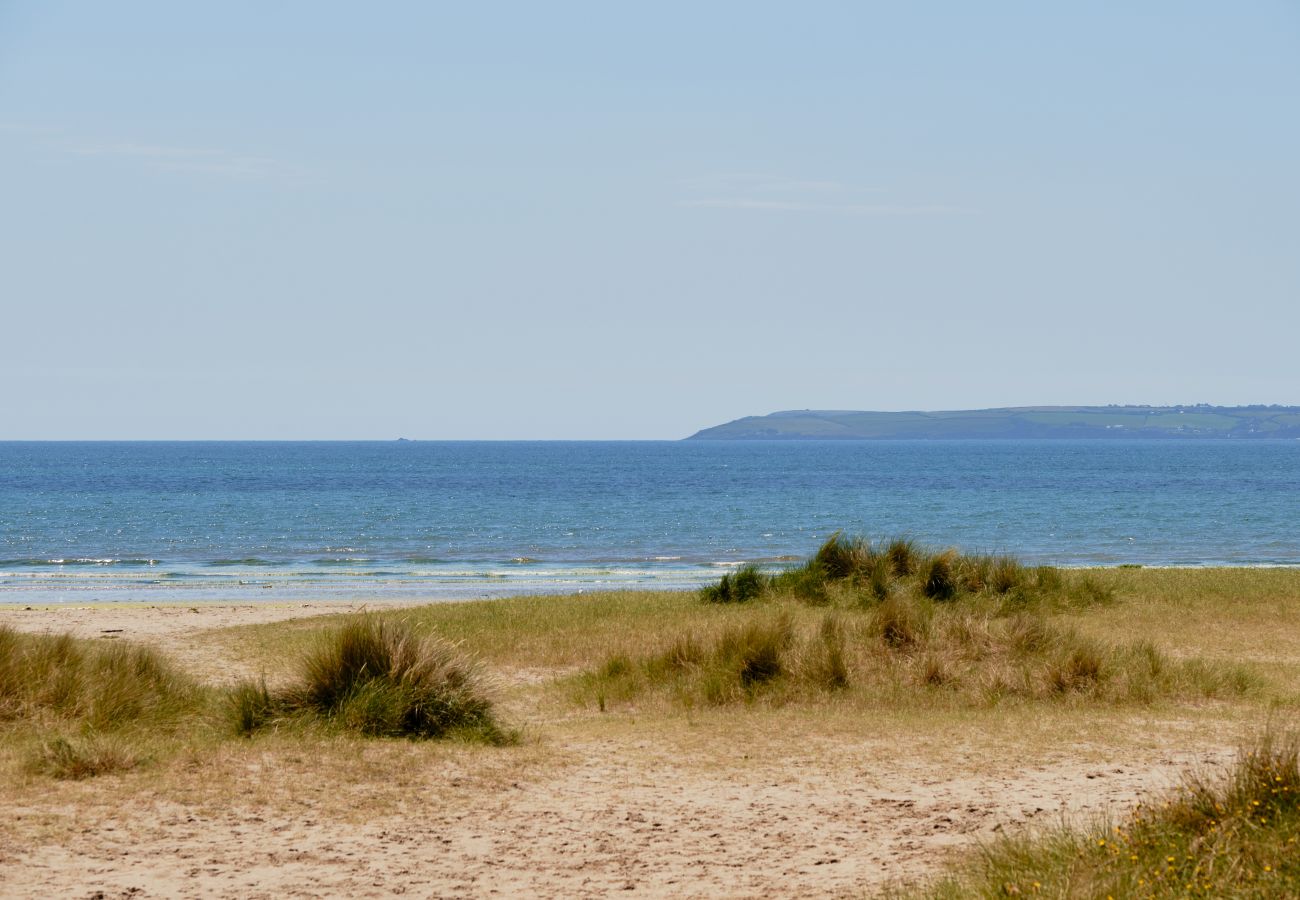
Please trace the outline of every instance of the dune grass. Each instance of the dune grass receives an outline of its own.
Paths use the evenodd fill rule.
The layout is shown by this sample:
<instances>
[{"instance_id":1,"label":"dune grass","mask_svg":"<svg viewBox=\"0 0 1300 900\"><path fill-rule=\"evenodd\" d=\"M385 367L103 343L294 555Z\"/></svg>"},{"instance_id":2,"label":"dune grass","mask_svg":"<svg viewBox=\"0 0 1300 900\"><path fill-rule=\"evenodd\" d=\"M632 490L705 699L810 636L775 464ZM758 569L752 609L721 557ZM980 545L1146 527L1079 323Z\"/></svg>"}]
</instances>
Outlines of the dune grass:
<instances>
[{"instance_id":1,"label":"dune grass","mask_svg":"<svg viewBox=\"0 0 1300 900\"><path fill-rule=\"evenodd\" d=\"M777 682L785 683L808 676L801 661L805 650L801 643L796 647L796 635L790 615L764 615L743 624L730 626L705 639L689 633L682 635L660 650L635 661L625 654L612 655L599 670L580 679L580 693L589 693L603 710L610 699L628 702L650 685L672 686L680 698L689 703L697 699L716 704L753 698L758 691Z\"/></svg>"},{"instance_id":2,"label":"dune grass","mask_svg":"<svg viewBox=\"0 0 1300 900\"><path fill-rule=\"evenodd\" d=\"M398 623L361 616L319 636L312 651L300 659L301 679L288 688L271 691L262 683L246 682L223 688L203 686L153 648L134 644L80 639L65 635L30 635L0 626L0 740L19 750L20 767L25 773L73 780L129 771L174 754L184 745L212 745L233 734L248 735L272 728L310 726L371 737L459 738L498 745L517 741L517 733L499 725L477 666L449 642Z\"/></svg>"},{"instance_id":3,"label":"dune grass","mask_svg":"<svg viewBox=\"0 0 1300 900\"><path fill-rule=\"evenodd\" d=\"M103 643L78 639L65 635L30 635L0 625L0 720L82 727L97 731L111 731L139 724L168 724L202 704L203 690L155 650L142 646L115 642Z\"/></svg>"},{"instance_id":4,"label":"dune grass","mask_svg":"<svg viewBox=\"0 0 1300 900\"><path fill-rule=\"evenodd\" d=\"M313 647L301 660L298 681L272 692L264 683L243 682L230 690L226 703L229 722L236 733L247 735L269 728L311 723L369 736L424 738L460 737L495 744L511 743L517 736L497 722L478 667L451 642L431 634L420 635L408 622L363 614L321 634Z\"/></svg>"},{"instance_id":5,"label":"dune grass","mask_svg":"<svg viewBox=\"0 0 1300 900\"><path fill-rule=\"evenodd\" d=\"M895 595L868 609L809 610L778 602L755 608L747 621L684 629L665 635L655 649L640 655L616 654L574 679L574 695L581 704L603 708L658 697L685 706L762 701L779 704L839 697L874 706L994 706L1005 702L1046 701L1061 703L1149 703L1161 697L1230 698L1254 692L1258 682L1248 671L1230 664L1171 659L1148 641L1110 642L1084 636L1074 629L1027 610L1006 614L994 604L960 606L922 596Z\"/></svg>"},{"instance_id":6,"label":"dune grass","mask_svg":"<svg viewBox=\"0 0 1300 900\"><path fill-rule=\"evenodd\" d=\"M755 565L744 565L732 573L724 574L718 584L703 587L700 594L705 601L718 603L747 602L760 596L766 584L766 579Z\"/></svg>"},{"instance_id":7,"label":"dune grass","mask_svg":"<svg viewBox=\"0 0 1300 900\"><path fill-rule=\"evenodd\" d=\"M977 556L929 550L903 538L876 545L836 533L805 564L771 576L747 566L699 592L706 603L740 603L753 608L743 621L670 633L663 644L641 655L615 654L577 679L575 696L604 710L612 703L628 703L656 691L686 706L766 699L779 703L843 692L876 703L994 705L1009 699L1148 703L1161 696L1229 697L1251 691L1257 684L1249 673L1230 664L1170 659L1148 641L1113 642L1090 637L1050 619L1051 610L1112 604L1114 592L1086 575L1048 567L1030 568L1007 556Z\"/></svg>"},{"instance_id":8,"label":"dune grass","mask_svg":"<svg viewBox=\"0 0 1300 900\"><path fill-rule=\"evenodd\" d=\"M1044 616L1104 642L1146 638L1172 657L1256 663L1263 676L1300 658L1300 569L1062 569L1025 567L1041 584L1041 593L1027 604L1012 592L984 596L1012 613L1026 605ZM380 618L403 619L455 642L496 671L544 677L593 668L620 652L636 659L659 648L663 636L691 628L704 632L745 621L755 606L786 598L796 621L825 610L796 596L767 593L748 603L702 603L697 592L624 590L567 595L531 596L439 603L380 613ZM239 662L246 670L265 671L271 680L296 678L295 661L313 645L320 628L340 623L344 615L235 627L211 633L206 639L211 654ZM830 583L839 609L847 613L870 605L871 572L857 582ZM890 573L887 584L892 592L899 581ZM965 604L976 598L966 595L957 598Z\"/></svg>"},{"instance_id":9,"label":"dune grass","mask_svg":"<svg viewBox=\"0 0 1300 900\"><path fill-rule=\"evenodd\" d=\"M1170 570L1069 570L1021 565L1012 557L934 552L904 538L868 545L836 534L806 564L773 576L754 569L727 573L724 596L702 592L622 592L451 603L378 614L385 621L399 618L457 641L510 680L520 679L512 703L529 694L529 708L547 694L560 705L545 712L560 715L576 695L583 706L643 705L668 700L680 707L742 702L845 701L875 707L981 707L1027 700L1061 703L1150 703L1162 697L1191 700L1263 697L1259 684L1271 669L1240 665L1226 653L1205 660L1193 652L1169 653L1159 627L1119 627L1126 620L1156 621L1165 605L1146 598L1185 578L1190 602L1196 601L1195 582L1208 575ZM733 646L734 637L787 616L779 675L763 679L742 678L737 655L714 648ZM261 646L283 658L284 648L307 649L320 622L237 628L225 637L243 647ZM1300 577L1283 571L1236 570L1225 575L1229 586L1236 575L1300 600ZM1230 625L1265 642L1272 629L1246 611L1242 599ZM823 689L810 660L832 644L836 687ZM935 560L942 559L955 586L952 595L930 584ZM1277 604L1293 617L1300 606L1282 597ZM839 636L831 644L820 643L822 628ZM1197 615L1213 618L1214 610L1202 603ZM1274 696L1285 686L1269 680Z\"/></svg>"},{"instance_id":10,"label":"dune grass","mask_svg":"<svg viewBox=\"0 0 1300 900\"><path fill-rule=\"evenodd\" d=\"M368 613L384 621L402 621L419 631L436 633L454 643L495 672L529 671L547 675L584 667L612 653L644 651L650 638L685 620L739 620L747 614L743 604L701 604L694 591L648 591L622 590L565 595L539 595L437 603ZM238 626L208 634L210 653L237 661L245 671L266 672L269 681L288 683L298 678L298 660L314 648L322 630L342 625L353 613Z\"/></svg>"},{"instance_id":11,"label":"dune grass","mask_svg":"<svg viewBox=\"0 0 1300 900\"><path fill-rule=\"evenodd\" d=\"M190 721L200 717L210 693L156 651L144 646L83 640L64 635L29 635L0 626L0 735L23 746L22 767L26 772L70 780L127 771L146 763L172 745Z\"/></svg>"},{"instance_id":12,"label":"dune grass","mask_svg":"<svg viewBox=\"0 0 1300 900\"><path fill-rule=\"evenodd\" d=\"M621 592L446 603L373 615L381 627L405 623L412 642L435 633L493 673L493 721L526 722L531 740L499 752L470 730L467 741L374 740L403 732L407 696L369 674L394 670L393 655L357 640L346 653L329 651L330 640L353 619L333 616L188 634L172 643L177 662L214 686L199 689L197 712L171 716L162 703L119 730L83 730L80 716L5 695L6 708L30 711L0 722L0 775L10 786L0 844L37 846L56 838L72 846L95 819L121 828L124 806L149 823L159 802L217 811L252 809L262 817L311 815L331 823L367 823L432 807L475 824L487 810L514 809L521 794L616 760L601 783L653 785L668 776L683 790L735 781L739 797L766 784L854 783L890 797L952 777L957 786L986 778L998 806L988 823L1019 817L1015 795L995 796L1022 769L1163 765L1171 750L1216 750L1259 722L1265 707L1292 702L1300 646L1300 572L1281 570L1061 570L1020 565L1004 557L935 553L908 541L878 543L869 555L840 538L817 566L798 566L784 579L757 570L758 595L734 584L726 602L702 602L699 592ZM1006 896L1006 886L1045 896L1146 896L1104 869L1088 841L1112 840L1112 824L1051 849L1058 832L1010 841L997 870L971 861L923 896ZM1259 844L1249 851L1224 846L1212 866L1273 866ZM1256 896L1290 896L1294 883L1259 880ZM228 688L229 662L265 676ZM79 644L86 653L130 648L109 638ZM942 555L952 593L928 584ZM950 835L927 852L926 865L963 838ZM324 662L319 678L308 680L305 658ZM1226 877L1205 894L1233 897ZM798 876L767 873L778 891ZM878 806L863 806L864 834Z\"/></svg>"},{"instance_id":13,"label":"dune grass","mask_svg":"<svg viewBox=\"0 0 1300 900\"><path fill-rule=\"evenodd\" d=\"M950 875L911 895L944 900L951 898L1029 896L1061 898L1279 898L1300 896L1300 751L1294 736L1280 738L1267 735L1240 756L1225 778L1189 775L1182 785L1167 795L1139 805L1133 813L1117 824L1101 824L1085 829L1061 827L1049 832L1005 837L988 846Z\"/></svg>"}]
</instances>

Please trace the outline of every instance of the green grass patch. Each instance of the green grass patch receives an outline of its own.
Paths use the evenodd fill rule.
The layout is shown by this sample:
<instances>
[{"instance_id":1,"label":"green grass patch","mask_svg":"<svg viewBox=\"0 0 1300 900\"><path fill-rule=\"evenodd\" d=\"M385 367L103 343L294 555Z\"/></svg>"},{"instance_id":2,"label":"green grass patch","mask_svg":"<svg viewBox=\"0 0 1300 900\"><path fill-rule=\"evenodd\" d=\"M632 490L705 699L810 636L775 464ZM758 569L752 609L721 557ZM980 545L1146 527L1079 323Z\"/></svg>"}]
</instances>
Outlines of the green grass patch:
<instances>
[{"instance_id":1,"label":"green grass patch","mask_svg":"<svg viewBox=\"0 0 1300 900\"><path fill-rule=\"evenodd\" d=\"M246 735L283 726L312 726L367 736L429 738L453 737L493 744L514 743L517 734L499 724L484 690L480 669L452 643L397 623L362 615L320 635L300 661L300 678L288 688L271 690L261 683L245 682L230 688L203 687L153 648L123 642L86 640L64 635L33 635L0 626L0 739L13 749L17 767L28 774L76 780L112 773L124 773L175 754L183 745L209 746L235 734Z\"/></svg>"},{"instance_id":2,"label":"green grass patch","mask_svg":"<svg viewBox=\"0 0 1300 900\"><path fill-rule=\"evenodd\" d=\"M875 544L861 537L846 537L837 531L802 565L768 575L749 565L702 589L701 598L713 602L745 602L763 598L773 599L792 598L814 605L840 604L845 605L881 603L893 594L919 594L942 603L994 597L1008 608L1032 605L1077 608L1111 603L1115 593L1089 573L1064 571L1050 566L1028 567L1009 555L967 554L924 547L907 538L895 538Z\"/></svg>"}]
</instances>

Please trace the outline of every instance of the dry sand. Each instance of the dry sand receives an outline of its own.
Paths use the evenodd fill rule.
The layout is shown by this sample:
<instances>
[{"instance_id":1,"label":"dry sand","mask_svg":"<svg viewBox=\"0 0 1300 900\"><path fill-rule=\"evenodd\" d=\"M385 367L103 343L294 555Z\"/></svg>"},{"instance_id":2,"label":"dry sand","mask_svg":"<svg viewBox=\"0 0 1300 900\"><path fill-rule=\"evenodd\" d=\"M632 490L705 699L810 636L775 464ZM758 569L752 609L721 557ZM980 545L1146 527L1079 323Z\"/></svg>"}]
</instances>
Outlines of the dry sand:
<instances>
[{"instance_id":1,"label":"dry sand","mask_svg":"<svg viewBox=\"0 0 1300 900\"><path fill-rule=\"evenodd\" d=\"M31 607L0 607L0 623L29 632L58 633L66 632L81 637L96 637L112 634L128 639L166 644L206 630L376 609L421 605L418 601L358 601L353 602L227 603L167 604L107 603L76 606L59 604Z\"/></svg>"},{"instance_id":2,"label":"dry sand","mask_svg":"<svg viewBox=\"0 0 1300 900\"><path fill-rule=\"evenodd\" d=\"M3 815L37 823L0 851L0 895L7 897L461 897L494 896L584 897L609 895L775 897L867 895L892 880L932 874L949 852L1023 823L1120 812L1142 793L1168 785L1191 763L1226 763L1230 751L1202 738L1195 754L1171 745L1134 750L1099 766L1098 756L1067 747L1023 767L1014 760L966 766L899 751L898 742L865 727L860 735L809 741L806 749L735 765L700 765L669 752L644 728L610 738L586 733L543 736L558 764L521 769L518 777L476 785L465 767L440 763L419 774L398 807L370 817L336 814L353 790L357 807L365 805L365 786L341 786L331 806L305 791L291 802L269 803L252 795L219 808L134 791L92 810L6 801ZM355 604L209 605L194 607L98 607L0 611L0 621L27 630L130 637L168 647L210 628L345 611ZM112 790L110 778L93 790Z\"/></svg>"},{"instance_id":3,"label":"dry sand","mask_svg":"<svg viewBox=\"0 0 1300 900\"><path fill-rule=\"evenodd\" d=\"M54 605L19 607L0 607L0 623L24 631L36 633L67 633L84 638L122 639L153 645L177 657L181 657L203 677L217 682L239 677L256 677L259 673L244 670L221 657L218 647L200 637L213 630L329 615L420 605L418 601L359 601L301 602L162 604L107 603L84 605Z\"/></svg>"},{"instance_id":4,"label":"dry sand","mask_svg":"<svg viewBox=\"0 0 1300 900\"><path fill-rule=\"evenodd\" d=\"M588 754L589 763L546 784L521 784L507 797L490 797L481 808L446 811L436 796L412 804L405 814L357 825L321 820L308 809L298 816L272 815L251 808L204 815L178 805L125 805L120 814L89 829L74 842L7 850L0 888L7 896L213 897L269 897L506 896L589 897L628 892L653 896L820 896L866 892L894 879L932 872L945 851L1036 816L1054 821L1059 811L1102 812L1131 802L1140 791L1172 779L1188 760L1170 757L1153 766L1081 770L1075 766L1039 767L1010 778L924 777L921 772L884 773L917 778L906 790L885 791L821 772L792 772L773 778L714 776L663 769L651 773L619 761L613 747L595 745L573 749Z\"/></svg>"}]
</instances>

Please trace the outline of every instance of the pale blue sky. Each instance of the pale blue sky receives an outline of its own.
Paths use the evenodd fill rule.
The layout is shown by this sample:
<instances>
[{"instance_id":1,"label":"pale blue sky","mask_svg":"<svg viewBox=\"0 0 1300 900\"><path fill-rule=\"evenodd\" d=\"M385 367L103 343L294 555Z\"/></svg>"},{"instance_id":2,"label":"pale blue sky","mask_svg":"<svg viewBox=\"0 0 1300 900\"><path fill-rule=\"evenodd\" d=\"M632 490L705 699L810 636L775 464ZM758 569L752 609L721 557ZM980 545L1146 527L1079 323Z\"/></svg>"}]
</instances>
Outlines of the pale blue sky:
<instances>
[{"instance_id":1,"label":"pale blue sky","mask_svg":"<svg viewBox=\"0 0 1300 900\"><path fill-rule=\"evenodd\" d=\"M1300 403L1300 4L1293 2L899 3L494 3L440 4L0 2L0 291L4 329L2 438L676 438L724 420L786 408L953 408L1052 403Z\"/></svg>"}]
</instances>

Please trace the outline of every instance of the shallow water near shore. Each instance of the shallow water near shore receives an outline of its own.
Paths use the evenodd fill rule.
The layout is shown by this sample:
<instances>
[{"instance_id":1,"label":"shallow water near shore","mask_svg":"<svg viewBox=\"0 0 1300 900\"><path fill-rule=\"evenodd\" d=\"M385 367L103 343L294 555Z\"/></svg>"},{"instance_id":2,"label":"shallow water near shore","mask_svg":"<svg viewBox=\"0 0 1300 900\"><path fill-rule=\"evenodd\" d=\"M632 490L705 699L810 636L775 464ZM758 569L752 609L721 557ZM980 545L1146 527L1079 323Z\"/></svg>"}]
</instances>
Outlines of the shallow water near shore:
<instances>
[{"instance_id":1,"label":"shallow water near shore","mask_svg":"<svg viewBox=\"0 0 1300 900\"><path fill-rule=\"evenodd\" d=\"M0 603L390 597L463 598L523 593L695 586L746 560L776 566L806 555L836 528L873 537L904 534L933 545L1015 553L1027 562L1066 565L1300 565L1300 441L1117 440L1113 441L778 442L391 442L0 443Z\"/></svg>"}]
</instances>

